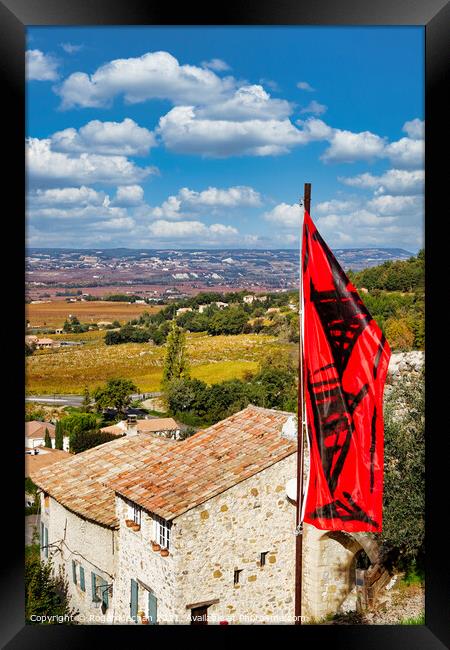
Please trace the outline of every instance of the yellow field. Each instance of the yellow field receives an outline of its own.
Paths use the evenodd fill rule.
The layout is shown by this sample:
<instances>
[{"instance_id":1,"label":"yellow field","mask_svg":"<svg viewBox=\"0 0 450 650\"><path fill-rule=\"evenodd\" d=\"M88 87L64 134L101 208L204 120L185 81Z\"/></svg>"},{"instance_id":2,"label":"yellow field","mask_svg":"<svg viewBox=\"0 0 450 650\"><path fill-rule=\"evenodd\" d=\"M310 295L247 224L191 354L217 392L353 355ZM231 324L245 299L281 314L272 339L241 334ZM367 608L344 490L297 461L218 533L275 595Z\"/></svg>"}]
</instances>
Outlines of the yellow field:
<instances>
[{"instance_id":1,"label":"yellow field","mask_svg":"<svg viewBox=\"0 0 450 650\"><path fill-rule=\"evenodd\" d=\"M132 303L95 301L85 302L68 303L64 301L54 301L49 303L35 304L26 304L26 317L30 322L31 326L42 327L42 326L53 327L61 327L69 314L75 315L83 323L96 323L99 321L112 321L117 320L122 323L137 317L144 312L154 313L161 309L161 306L145 305Z\"/></svg>"},{"instance_id":2,"label":"yellow field","mask_svg":"<svg viewBox=\"0 0 450 650\"><path fill-rule=\"evenodd\" d=\"M102 384L109 378L120 377L132 379L142 392L159 391L166 345L159 347L145 343L132 343L110 346L104 345L102 332L90 332L85 334L73 335L69 338L85 341L85 345L75 348L64 348L38 351L26 358L26 382L28 394L81 394L86 385L91 389ZM283 350L290 350L294 348L294 344L280 344L275 337L255 334L211 337L205 334L187 334L187 350L191 365L191 375L208 383L216 383L226 379L243 378L245 371L255 371L262 357L268 353L278 354Z\"/></svg>"}]
</instances>

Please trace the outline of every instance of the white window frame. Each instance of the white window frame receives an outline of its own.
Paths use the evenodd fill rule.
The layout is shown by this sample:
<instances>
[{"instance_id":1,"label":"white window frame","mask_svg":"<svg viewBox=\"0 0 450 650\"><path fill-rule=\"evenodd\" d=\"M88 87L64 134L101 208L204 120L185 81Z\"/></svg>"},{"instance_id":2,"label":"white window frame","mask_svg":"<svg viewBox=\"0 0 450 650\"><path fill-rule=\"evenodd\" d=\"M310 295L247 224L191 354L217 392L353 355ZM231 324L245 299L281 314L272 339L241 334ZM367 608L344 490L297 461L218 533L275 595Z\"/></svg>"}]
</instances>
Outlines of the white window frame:
<instances>
[{"instance_id":1,"label":"white window frame","mask_svg":"<svg viewBox=\"0 0 450 650\"><path fill-rule=\"evenodd\" d=\"M154 519L154 523L155 541L162 547L160 548L169 549L170 547L170 540L171 522L159 517L155 516Z\"/></svg>"},{"instance_id":2,"label":"white window frame","mask_svg":"<svg viewBox=\"0 0 450 650\"><path fill-rule=\"evenodd\" d=\"M140 526L141 526L142 512L142 508L136 504L132 502L128 502L128 518L130 519Z\"/></svg>"}]
</instances>

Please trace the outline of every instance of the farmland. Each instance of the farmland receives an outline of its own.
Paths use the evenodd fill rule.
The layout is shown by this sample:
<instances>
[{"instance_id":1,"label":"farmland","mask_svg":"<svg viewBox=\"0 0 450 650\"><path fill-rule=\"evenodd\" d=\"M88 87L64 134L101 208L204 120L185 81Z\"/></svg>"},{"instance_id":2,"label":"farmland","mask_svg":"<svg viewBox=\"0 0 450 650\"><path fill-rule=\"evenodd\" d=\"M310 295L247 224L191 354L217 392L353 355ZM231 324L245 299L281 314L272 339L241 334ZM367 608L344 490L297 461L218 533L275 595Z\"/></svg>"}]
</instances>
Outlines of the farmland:
<instances>
[{"instance_id":1,"label":"farmland","mask_svg":"<svg viewBox=\"0 0 450 650\"><path fill-rule=\"evenodd\" d=\"M76 340L84 341L84 345L79 347L64 347L53 350L38 351L26 359L26 388L28 394L81 394L85 386L92 390L114 376L132 379L142 392L159 391L166 346L157 346L146 343L128 343L117 346L106 346L103 340L104 332L92 331L84 334L52 336L53 339ZM257 370L259 362L267 353L276 355L283 351L296 351L296 344L280 343L276 337L259 334L244 334L233 336L209 336L203 333L187 335L187 350L191 366L191 375L208 383L214 383L233 378L242 378L246 372Z\"/></svg>"},{"instance_id":2,"label":"farmland","mask_svg":"<svg viewBox=\"0 0 450 650\"><path fill-rule=\"evenodd\" d=\"M89 324L104 320L109 321L117 320L122 324L131 319L139 317L143 312L154 313L160 309L160 307L151 305L121 302L91 301L71 303L63 301L54 301L26 305L26 317L30 322L31 326L36 327L62 327L69 314L76 315L81 322Z\"/></svg>"}]
</instances>

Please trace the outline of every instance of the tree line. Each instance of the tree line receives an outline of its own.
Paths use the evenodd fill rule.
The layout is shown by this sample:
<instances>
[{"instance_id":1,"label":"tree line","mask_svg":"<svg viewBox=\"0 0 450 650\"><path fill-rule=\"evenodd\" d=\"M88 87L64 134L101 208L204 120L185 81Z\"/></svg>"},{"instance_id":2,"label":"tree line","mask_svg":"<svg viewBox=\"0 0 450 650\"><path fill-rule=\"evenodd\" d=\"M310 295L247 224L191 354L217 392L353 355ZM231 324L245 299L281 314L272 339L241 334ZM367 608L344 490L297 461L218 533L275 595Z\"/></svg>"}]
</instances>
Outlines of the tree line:
<instances>
[{"instance_id":1,"label":"tree line","mask_svg":"<svg viewBox=\"0 0 450 650\"><path fill-rule=\"evenodd\" d=\"M286 305L297 297L295 292L279 294L266 294L266 301L254 300L252 304L243 303L245 292L220 293L208 292L168 305L155 314L144 313L138 318L131 320L117 331L105 333L105 344L110 345L132 342L138 343L151 341L158 346L166 343L172 321L189 332L206 332L211 335L233 335L251 333L263 333L284 336L286 341L298 342L298 315ZM268 307L276 307L280 309L280 313L267 314ZM216 302L227 303L227 308L217 307ZM182 308L190 310L177 315L177 311ZM206 305L201 313L198 309L199 305Z\"/></svg>"}]
</instances>

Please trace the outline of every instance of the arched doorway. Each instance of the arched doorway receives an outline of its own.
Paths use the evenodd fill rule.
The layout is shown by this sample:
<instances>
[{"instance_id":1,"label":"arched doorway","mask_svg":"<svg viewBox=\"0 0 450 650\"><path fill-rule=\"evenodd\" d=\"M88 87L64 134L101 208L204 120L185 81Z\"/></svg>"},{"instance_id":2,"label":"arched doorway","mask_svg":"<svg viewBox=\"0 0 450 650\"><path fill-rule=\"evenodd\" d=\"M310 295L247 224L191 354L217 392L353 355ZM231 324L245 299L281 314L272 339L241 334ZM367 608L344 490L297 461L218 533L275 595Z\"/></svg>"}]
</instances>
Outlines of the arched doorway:
<instances>
[{"instance_id":1,"label":"arched doorway","mask_svg":"<svg viewBox=\"0 0 450 650\"><path fill-rule=\"evenodd\" d=\"M320 617L342 611L356 610L358 605L358 584L361 580L361 574L371 566L371 560L359 542L349 534L340 532L328 532L321 536L319 543L318 589Z\"/></svg>"}]
</instances>

